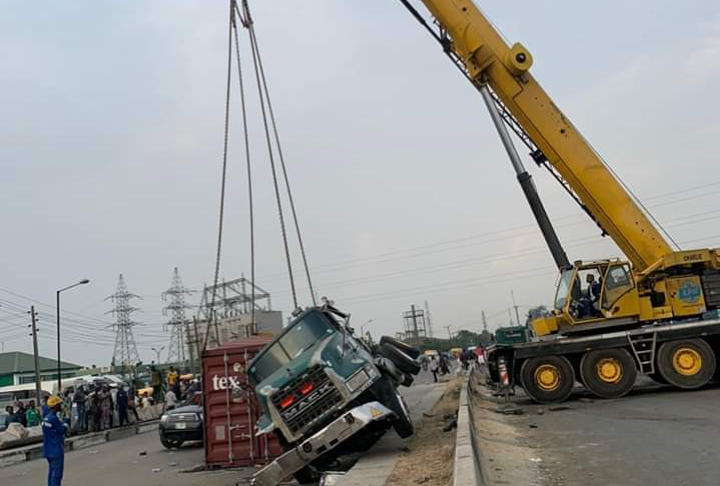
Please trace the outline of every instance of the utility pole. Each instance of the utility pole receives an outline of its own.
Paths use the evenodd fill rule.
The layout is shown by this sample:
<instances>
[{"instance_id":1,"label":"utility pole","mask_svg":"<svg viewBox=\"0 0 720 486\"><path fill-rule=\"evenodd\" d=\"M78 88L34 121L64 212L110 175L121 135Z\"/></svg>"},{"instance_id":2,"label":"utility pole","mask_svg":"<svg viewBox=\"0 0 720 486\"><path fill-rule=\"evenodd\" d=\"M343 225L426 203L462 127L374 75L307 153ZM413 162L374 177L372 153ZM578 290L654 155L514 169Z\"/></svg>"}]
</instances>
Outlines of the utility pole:
<instances>
[{"instance_id":1,"label":"utility pole","mask_svg":"<svg viewBox=\"0 0 720 486\"><path fill-rule=\"evenodd\" d=\"M514 293L511 289L511 296L515 310L517 326L521 326L519 316L518 306L515 301L514 294Z\"/></svg>"},{"instance_id":2,"label":"utility pole","mask_svg":"<svg viewBox=\"0 0 720 486\"><path fill-rule=\"evenodd\" d=\"M451 327L449 324L448 326L444 326L447 331L448 331L449 341L450 342L452 342L453 336L452 338L452 333L450 329Z\"/></svg>"},{"instance_id":3,"label":"utility pole","mask_svg":"<svg viewBox=\"0 0 720 486\"><path fill-rule=\"evenodd\" d=\"M198 369L202 368L201 367L202 355L200 351L200 340L198 330L198 321L196 317L193 320L193 324L195 339L195 351L198 362ZM210 325L209 322L208 320L208 325Z\"/></svg>"},{"instance_id":4,"label":"utility pole","mask_svg":"<svg viewBox=\"0 0 720 486\"><path fill-rule=\"evenodd\" d=\"M431 338L433 337L433 334L432 319L429 307L429 304L427 300L424 301L426 328L427 336Z\"/></svg>"},{"instance_id":5,"label":"utility pole","mask_svg":"<svg viewBox=\"0 0 720 486\"><path fill-rule=\"evenodd\" d=\"M116 318L116 323L112 325L116 332L115 342L112 361L114 365L122 367L122 374L128 373L140 360L132 329L136 324L131 318L131 314L139 309L130 305L131 299L140 297L128 291L122 274L120 274L118 281L116 292L104 300L112 299L115 304L115 308L107 313L113 313Z\"/></svg>"},{"instance_id":6,"label":"utility pole","mask_svg":"<svg viewBox=\"0 0 720 486\"><path fill-rule=\"evenodd\" d=\"M41 404L41 385L39 361L39 355L37 335L37 315L34 306L31 306L30 314L32 322L31 326L32 330L33 347L34 357L34 364L36 395L36 404Z\"/></svg>"},{"instance_id":7,"label":"utility pole","mask_svg":"<svg viewBox=\"0 0 720 486\"><path fill-rule=\"evenodd\" d=\"M186 288L183 284L177 267L175 267L172 279L171 288L162 293L162 299L171 301L163 310L164 314L170 314L171 317L165 328L169 328L171 333L167 356L167 363L176 363L182 367L187 366L185 348L186 350L185 335L183 328L187 322L185 310L192 307L185 302L185 296L190 295L193 291Z\"/></svg>"},{"instance_id":8,"label":"utility pole","mask_svg":"<svg viewBox=\"0 0 720 486\"><path fill-rule=\"evenodd\" d=\"M487 331L488 329L488 327L486 317L484 310L481 311L481 312L483 327L483 331Z\"/></svg>"},{"instance_id":9,"label":"utility pole","mask_svg":"<svg viewBox=\"0 0 720 486\"><path fill-rule=\"evenodd\" d=\"M190 324L187 319L185 322L185 330L186 342L188 346L188 352L190 363L190 369L193 373L195 370L195 357L194 340L192 337L190 330Z\"/></svg>"},{"instance_id":10,"label":"utility pole","mask_svg":"<svg viewBox=\"0 0 720 486\"><path fill-rule=\"evenodd\" d=\"M513 326L513 322L511 308L512 307L508 307L507 310L508 310L509 324L511 326Z\"/></svg>"}]
</instances>

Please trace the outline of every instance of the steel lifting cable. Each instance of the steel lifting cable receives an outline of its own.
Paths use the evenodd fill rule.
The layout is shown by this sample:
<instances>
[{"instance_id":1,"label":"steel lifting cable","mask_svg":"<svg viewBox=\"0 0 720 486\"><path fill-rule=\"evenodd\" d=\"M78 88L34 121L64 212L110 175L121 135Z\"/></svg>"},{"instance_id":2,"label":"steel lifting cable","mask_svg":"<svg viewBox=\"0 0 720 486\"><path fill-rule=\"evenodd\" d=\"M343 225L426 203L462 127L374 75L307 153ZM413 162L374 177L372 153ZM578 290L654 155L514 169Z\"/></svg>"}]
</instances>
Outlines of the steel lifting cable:
<instances>
[{"instance_id":1,"label":"steel lifting cable","mask_svg":"<svg viewBox=\"0 0 720 486\"><path fill-rule=\"evenodd\" d=\"M248 188L249 208L250 249L251 269L251 332L256 331L257 326L256 321L255 298L255 249L253 189L249 138L247 116L245 91L244 86L237 25L235 13L232 19L234 41L240 96L244 137ZM234 13L237 8L235 0L232 0Z\"/></svg>"},{"instance_id":2,"label":"steel lifting cable","mask_svg":"<svg viewBox=\"0 0 720 486\"><path fill-rule=\"evenodd\" d=\"M272 175L275 194L285 253L293 301L294 310L298 308L297 296L287 235L282 205L281 196L278 183L277 174L272 143L270 135L265 99L259 74L256 52L252 46L253 62L255 69L255 75L259 93L260 103L264 129Z\"/></svg>"},{"instance_id":3,"label":"steel lifting cable","mask_svg":"<svg viewBox=\"0 0 720 486\"><path fill-rule=\"evenodd\" d=\"M277 149L284 181L302 260L310 294L313 305L317 305L316 297L313 285L306 253L288 174L273 108L265 74L256 34L254 28L254 22L250 13L247 0L242 0L243 12L240 11L236 3L236 12L244 27L248 30L256 73L256 80L258 77L258 88L260 93L264 119L265 117L263 95L266 101L275 142ZM291 285L295 295L293 275L291 271ZM287 239L284 239L287 253Z\"/></svg>"},{"instance_id":4,"label":"steel lifting cable","mask_svg":"<svg viewBox=\"0 0 720 486\"><path fill-rule=\"evenodd\" d=\"M220 202L217 242L216 258L214 272L214 283L212 293L212 298L208 306L207 323L203 345L203 351L207 348L211 324L212 320L215 331L215 337L217 345L220 342L217 321L214 311L214 307L219 279L224 219L225 198L226 190L228 149L229 133L229 122L231 91L232 65L232 33L234 17L234 4L235 0L231 0L230 5L228 32L228 51L227 68L226 91L224 125L224 140L222 162L222 168Z\"/></svg>"},{"instance_id":5,"label":"steel lifting cable","mask_svg":"<svg viewBox=\"0 0 720 486\"><path fill-rule=\"evenodd\" d=\"M260 74L266 95L269 113L273 130L285 183L287 193L295 228L308 285L313 305L317 305L315 294L312 282L305 250L296 211L281 145L277 127L265 75L256 37L253 28L251 32L257 51L258 63L260 70Z\"/></svg>"}]
</instances>

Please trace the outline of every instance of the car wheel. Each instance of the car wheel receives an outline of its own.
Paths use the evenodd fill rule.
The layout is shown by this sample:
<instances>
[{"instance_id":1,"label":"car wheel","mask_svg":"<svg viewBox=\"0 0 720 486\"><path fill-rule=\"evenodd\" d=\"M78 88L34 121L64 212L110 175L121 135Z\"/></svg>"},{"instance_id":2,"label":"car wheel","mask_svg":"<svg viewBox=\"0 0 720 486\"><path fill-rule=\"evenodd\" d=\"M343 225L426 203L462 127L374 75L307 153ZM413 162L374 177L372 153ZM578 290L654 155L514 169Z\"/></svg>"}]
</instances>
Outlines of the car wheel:
<instances>
[{"instance_id":1,"label":"car wheel","mask_svg":"<svg viewBox=\"0 0 720 486\"><path fill-rule=\"evenodd\" d=\"M178 448L182 446L183 442L182 440L173 440L162 437L160 438L161 442L164 447L168 449Z\"/></svg>"}]
</instances>

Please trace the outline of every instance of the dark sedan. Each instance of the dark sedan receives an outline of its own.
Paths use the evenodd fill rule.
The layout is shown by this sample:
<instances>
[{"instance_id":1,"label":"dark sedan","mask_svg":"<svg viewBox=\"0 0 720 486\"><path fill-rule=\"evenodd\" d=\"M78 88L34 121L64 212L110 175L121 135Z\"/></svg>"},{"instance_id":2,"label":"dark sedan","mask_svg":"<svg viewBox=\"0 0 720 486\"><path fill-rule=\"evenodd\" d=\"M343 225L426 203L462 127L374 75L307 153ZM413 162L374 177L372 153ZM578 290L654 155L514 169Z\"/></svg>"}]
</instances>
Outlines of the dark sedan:
<instances>
[{"instance_id":1,"label":"dark sedan","mask_svg":"<svg viewBox=\"0 0 720 486\"><path fill-rule=\"evenodd\" d=\"M203 410L201 406L197 405L185 405L166 412L161 418L159 428L160 439L163 445L167 448L177 448L187 441L203 441Z\"/></svg>"}]
</instances>

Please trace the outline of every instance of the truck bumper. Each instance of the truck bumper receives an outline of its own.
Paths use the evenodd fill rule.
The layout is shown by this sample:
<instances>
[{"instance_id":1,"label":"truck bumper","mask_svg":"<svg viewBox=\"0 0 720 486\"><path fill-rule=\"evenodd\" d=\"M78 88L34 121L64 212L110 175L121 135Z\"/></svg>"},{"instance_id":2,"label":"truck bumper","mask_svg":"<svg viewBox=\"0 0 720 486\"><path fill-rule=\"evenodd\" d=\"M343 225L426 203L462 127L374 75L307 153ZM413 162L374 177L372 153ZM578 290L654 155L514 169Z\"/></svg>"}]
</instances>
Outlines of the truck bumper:
<instances>
[{"instance_id":1,"label":"truck bumper","mask_svg":"<svg viewBox=\"0 0 720 486\"><path fill-rule=\"evenodd\" d=\"M256 486L276 486L285 478L296 472L323 454L336 447L344 441L372 423L390 418L396 414L379 402L373 401L351 409L293 449L286 452L254 475L251 483Z\"/></svg>"}]
</instances>

